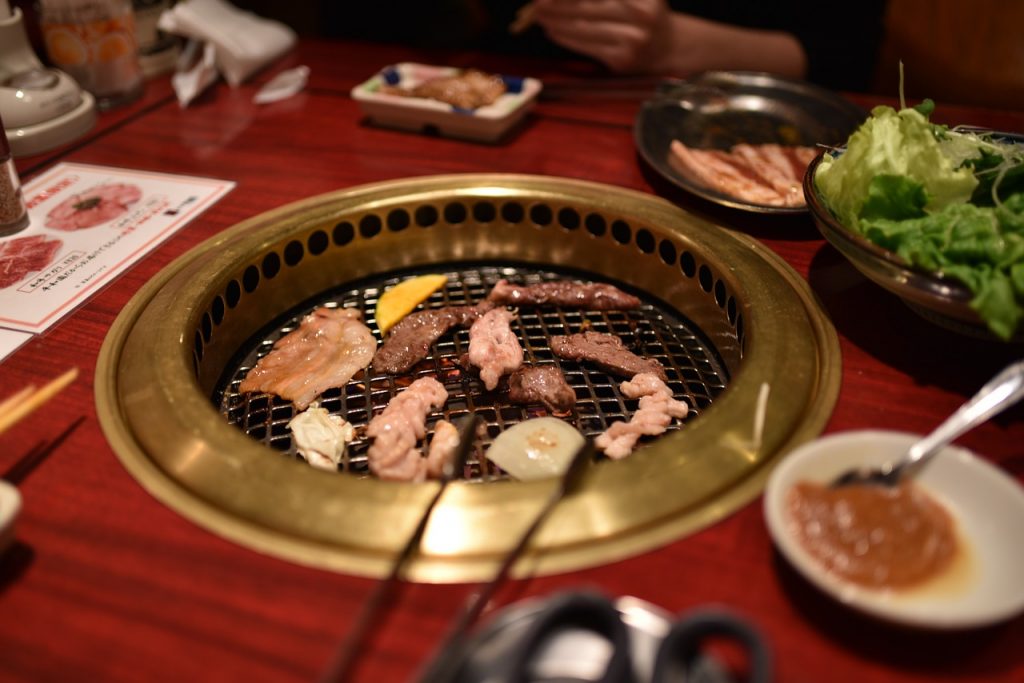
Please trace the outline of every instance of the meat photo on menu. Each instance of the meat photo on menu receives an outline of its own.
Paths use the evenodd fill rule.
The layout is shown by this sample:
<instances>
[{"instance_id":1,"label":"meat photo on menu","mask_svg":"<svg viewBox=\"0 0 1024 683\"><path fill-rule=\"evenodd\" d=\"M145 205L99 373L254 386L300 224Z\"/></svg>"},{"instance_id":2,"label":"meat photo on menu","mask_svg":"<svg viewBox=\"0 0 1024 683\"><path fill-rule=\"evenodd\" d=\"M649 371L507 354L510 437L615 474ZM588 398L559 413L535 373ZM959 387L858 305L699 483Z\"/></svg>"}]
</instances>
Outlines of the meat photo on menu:
<instances>
[{"instance_id":1,"label":"meat photo on menu","mask_svg":"<svg viewBox=\"0 0 1024 683\"><path fill-rule=\"evenodd\" d=\"M75 194L65 200L48 212L46 217L45 226L49 228L64 231L70 231L95 227L114 220L126 213L131 205L142 199L142 191L137 185L130 183L106 183Z\"/></svg>"},{"instance_id":2,"label":"meat photo on menu","mask_svg":"<svg viewBox=\"0 0 1024 683\"><path fill-rule=\"evenodd\" d=\"M31 273L41 271L50 265L63 244L60 239L50 238L43 235L35 235L26 237L19 237L6 242L0 243L0 289L5 289L21 281Z\"/></svg>"},{"instance_id":3,"label":"meat photo on menu","mask_svg":"<svg viewBox=\"0 0 1024 683\"><path fill-rule=\"evenodd\" d=\"M232 181L62 162L23 185L23 192L29 216L28 226L16 236L0 238L0 327L36 334L46 329L158 245L162 241L185 226L235 185Z\"/></svg>"}]
</instances>

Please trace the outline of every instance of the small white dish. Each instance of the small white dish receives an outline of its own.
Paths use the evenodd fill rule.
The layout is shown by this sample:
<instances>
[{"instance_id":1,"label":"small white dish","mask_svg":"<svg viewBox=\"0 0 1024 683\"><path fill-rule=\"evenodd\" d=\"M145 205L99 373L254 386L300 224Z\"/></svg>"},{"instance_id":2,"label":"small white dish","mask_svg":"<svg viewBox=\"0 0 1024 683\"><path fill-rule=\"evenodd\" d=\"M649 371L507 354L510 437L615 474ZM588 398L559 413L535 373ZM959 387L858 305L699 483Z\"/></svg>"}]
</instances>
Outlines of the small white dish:
<instances>
[{"instance_id":1,"label":"small white dish","mask_svg":"<svg viewBox=\"0 0 1024 683\"><path fill-rule=\"evenodd\" d=\"M866 614L903 625L933 629L959 629L979 627L1006 620L1024 611L1024 489L999 469L961 447L947 446L915 477L915 482L948 510L955 521L962 550L950 569L923 585L906 590L883 590L866 588L846 581L827 570L805 550L792 529L785 498L794 485L802 481L826 483L854 465L880 465L900 457L920 436L896 432L864 430L840 433L818 439L796 449L772 472L764 494L764 511L768 529L781 553L810 582L839 601Z\"/></svg>"},{"instance_id":2,"label":"small white dish","mask_svg":"<svg viewBox=\"0 0 1024 683\"><path fill-rule=\"evenodd\" d=\"M0 480L0 553L3 553L14 539L15 521L20 511L21 505L21 496L17 488L4 480Z\"/></svg>"},{"instance_id":3,"label":"small white dish","mask_svg":"<svg viewBox=\"0 0 1024 683\"><path fill-rule=\"evenodd\" d=\"M351 94L368 118L379 125L418 132L435 130L442 135L485 142L496 142L522 119L532 107L542 86L537 79L500 75L507 89L493 104L470 110L460 110L447 103L420 97L409 97L381 92L382 86L388 85L411 89L428 80L458 74L461 69L406 62L388 66L352 90Z\"/></svg>"}]
</instances>

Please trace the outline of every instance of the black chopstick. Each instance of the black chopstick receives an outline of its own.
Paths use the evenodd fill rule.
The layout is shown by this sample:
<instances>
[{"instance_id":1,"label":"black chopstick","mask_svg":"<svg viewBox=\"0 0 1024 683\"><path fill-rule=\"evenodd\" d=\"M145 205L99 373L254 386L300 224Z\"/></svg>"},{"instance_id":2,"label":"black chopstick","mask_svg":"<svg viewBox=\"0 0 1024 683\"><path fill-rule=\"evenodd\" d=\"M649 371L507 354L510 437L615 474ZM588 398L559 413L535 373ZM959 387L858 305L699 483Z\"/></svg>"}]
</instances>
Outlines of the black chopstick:
<instances>
[{"instance_id":1,"label":"black chopstick","mask_svg":"<svg viewBox=\"0 0 1024 683\"><path fill-rule=\"evenodd\" d=\"M507 553L494 577L471 597L458 618L449 631L438 651L438 655L419 680L423 683L450 680L453 669L459 662L459 646L466 634L476 621L496 591L507 577L511 569L535 533L558 504L567 496L575 492L596 451L593 439L587 438L584 444L578 449L565 473L561 477L558 484L532 522L513 548Z\"/></svg>"},{"instance_id":2,"label":"black chopstick","mask_svg":"<svg viewBox=\"0 0 1024 683\"><path fill-rule=\"evenodd\" d=\"M432 513L450 482L461 475L474 441L480 418L475 413L464 418L459 427L459 439L457 448L445 464L439 481L440 485L421 516L417 526L392 564L389 574L376 585L373 592L364 604L352 630L342 643L334 657L319 679L320 683L337 683L347 680L366 640L392 596L392 591L409 560L418 548Z\"/></svg>"}]
</instances>

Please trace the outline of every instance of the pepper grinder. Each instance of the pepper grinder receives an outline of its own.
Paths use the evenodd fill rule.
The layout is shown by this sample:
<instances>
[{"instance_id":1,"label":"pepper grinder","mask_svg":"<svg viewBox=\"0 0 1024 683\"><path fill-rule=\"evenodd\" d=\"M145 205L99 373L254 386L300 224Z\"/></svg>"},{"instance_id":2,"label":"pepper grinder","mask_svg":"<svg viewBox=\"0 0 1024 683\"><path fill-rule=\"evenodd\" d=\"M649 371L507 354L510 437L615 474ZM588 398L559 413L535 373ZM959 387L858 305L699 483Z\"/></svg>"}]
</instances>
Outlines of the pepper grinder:
<instances>
[{"instance_id":1,"label":"pepper grinder","mask_svg":"<svg viewBox=\"0 0 1024 683\"><path fill-rule=\"evenodd\" d=\"M21 189L20 181L15 167L9 144L0 118L0 236L6 236L20 231L29 225L29 217Z\"/></svg>"}]
</instances>

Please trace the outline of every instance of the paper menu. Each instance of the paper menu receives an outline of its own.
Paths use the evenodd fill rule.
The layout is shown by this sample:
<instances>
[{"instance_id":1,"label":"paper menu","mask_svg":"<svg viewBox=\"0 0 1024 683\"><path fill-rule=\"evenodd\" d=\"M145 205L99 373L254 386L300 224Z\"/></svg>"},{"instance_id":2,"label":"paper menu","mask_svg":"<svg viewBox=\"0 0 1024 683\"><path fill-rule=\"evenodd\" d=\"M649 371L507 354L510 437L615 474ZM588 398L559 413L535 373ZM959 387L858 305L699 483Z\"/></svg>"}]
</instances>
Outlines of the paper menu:
<instances>
[{"instance_id":1,"label":"paper menu","mask_svg":"<svg viewBox=\"0 0 1024 683\"><path fill-rule=\"evenodd\" d=\"M69 163L62 163L22 186L31 222L25 231L0 239L0 327L37 333L45 330L229 192L236 184L230 181Z\"/></svg>"},{"instance_id":2,"label":"paper menu","mask_svg":"<svg viewBox=\"0 0 1024 683\"><path fill-rule=\"evenodd\" d=\"M0 329L0 362L19 348L26 342L34 336L32 334L13 330Z\"/></svg>"}]
</instances>

